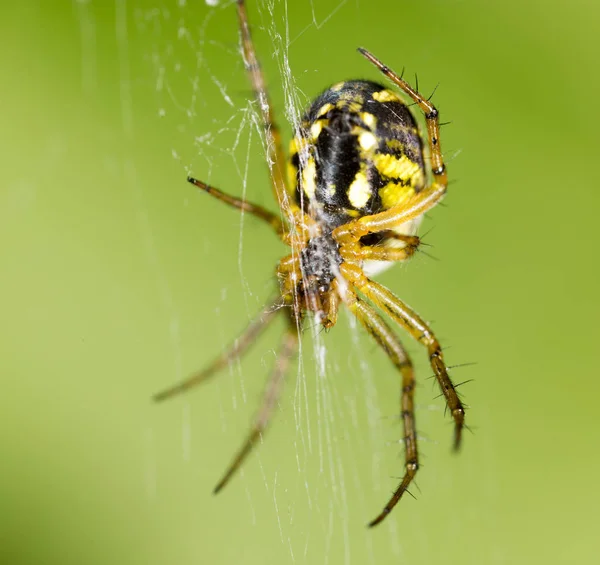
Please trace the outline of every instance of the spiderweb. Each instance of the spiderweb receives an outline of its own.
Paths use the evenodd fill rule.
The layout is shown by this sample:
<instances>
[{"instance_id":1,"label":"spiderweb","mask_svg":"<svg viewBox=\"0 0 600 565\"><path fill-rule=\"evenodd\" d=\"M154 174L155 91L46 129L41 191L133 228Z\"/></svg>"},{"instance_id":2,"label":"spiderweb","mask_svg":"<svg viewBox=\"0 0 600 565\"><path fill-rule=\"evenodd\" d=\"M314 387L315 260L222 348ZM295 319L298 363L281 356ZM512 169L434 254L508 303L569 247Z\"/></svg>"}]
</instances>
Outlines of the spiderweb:
<instances>
[{"instance_id":1,"label":"spiderweb","mask_svg":"<svg viewBox=\"0 0 600 565\"><path fill-rule=\"evenodd\" d=\"M279 410L274 414L265 440L245 462L244 467L259 465L273 507L271 514L291 562L377 562L372 536L364 535L364 524L378 512L397 483L389 475L403 470L399 438L402 434L397 417L398 378L389 367L385 376L374 374L372 363L374 347L348 316L342 315L334 336L325 335L309 319L297 363L293 366ZM156 115L173 134L172 158L181 166L182 179L189 173L228 192L274 209L265 164L262 126L242 63L234 1L208 0L204 3L175 0L136 10L136 26L151 39L147 58L153 69ZM290 17L291 6L287 1L265 0L248 6L255 45L265 73L275 112L286 143L303 110L316 94L332 82L351 77L317 78L305 94L296 78L315 69L294 66L294 54L304 49L305 41L326 40L327 27L335 25L337 15L347 8L347 0L323 3L310 0L294 7L294 18ZM214 311L208 311L204 323L217 327L222 349L236 336L221 330L220 316L239 316L239 329L259 311L267 295L265 279L274 263L255 262L261 254L247 242L259 242L252 220L242 214L237 225L237 276L245 314L230 309L231 285L225 280ZM241 412L248 422L259 403L260 389L251 383L246 359L230 368L230 384L222 385L220 413L221 430L227 431L231 412ZM295 473L280 471L271 448L271 435L281 437L285 433L295 452ZM256 507L256 484L247 481L243 470L234 480L243 482L245 494L238 502L255 525L263 511ZM191 417L192 404L187 401L182 412L183 457L189 460L191 439L203 416ZM261 375L253 375L252 382L267 380L278 337L272 333L256 347L262 350ZM175 372L170 382L186 376L180 349L176 315L171 330ZM386 554L403 555L395 525L384 525ZM274 259L283 252L268 232L259 236ZM172 296L167 286L162 285L165 309L172 310ZM355 551L352 536L361 531L360 552ZM317 527L308 527L301 522L312 516ZM387 387L391 398L387 402L379 392ZM423 406L417 415L423 428ZM262 279L256 273L259 267L265 267Z\"/></svg>"}]
</instances>

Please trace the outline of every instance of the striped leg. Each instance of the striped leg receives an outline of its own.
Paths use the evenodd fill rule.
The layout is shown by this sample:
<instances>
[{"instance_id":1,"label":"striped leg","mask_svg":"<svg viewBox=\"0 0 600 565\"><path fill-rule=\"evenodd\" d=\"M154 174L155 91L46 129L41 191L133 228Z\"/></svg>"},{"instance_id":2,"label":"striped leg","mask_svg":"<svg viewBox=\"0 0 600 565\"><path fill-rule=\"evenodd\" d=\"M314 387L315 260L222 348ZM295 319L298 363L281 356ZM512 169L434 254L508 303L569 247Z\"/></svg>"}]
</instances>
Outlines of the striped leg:
<instances>
[{"instance_id":1,"label":"striped leg","mask_svg":"<svg viewBox=\"0 0 600 565\"><path fill-rule=\"evenodd\" d=\"M462 403L449 376L443 358L441 347L437 339L427 324L421 319L419 315L395 296L385 287L363 276L356 285L358 290L368 298L408 332L413 338L421 343L427 348L431 366L455 423L454 444L454 449L458 450L461 442L465 411Z\"/></svg>"},{"instance_id":2,"label":"striped leg","mask_svg":"<svg viewBox=\"0 0 600 565\"><path fill-rule=\"evenodd\" d=\"M419 237L399 234L392 234L387 238L405 242L403 247L388 247L383 245L369 246L360 247L359 258L362 260L397 261L403 261L414 255L420 245L420 241Z\"/></svg>"},{"instance_id":3,"label":"striped leg","mask_svg":"<svg viewBox=\"0 0 600 565\"><path fill-rule=\"evenodd\" d=\"M344 295L344 300L350 310L383 349L399 371L402 378L401 407L401 413L404 429L405 457L405 472L401 482L380 514L368 524L371 528L385 519L407 490L416 475L419 466L414 409L414 393L415 383L413 366L399 339L376 311L364 301L360 300L352 290L347 290Z\"/></svg>"},{"instance_id":4,"label":"striped leg","mask_svg":"<svg viewBox=\"0 0 600 565\"><path fill-rule=\"evenodd\" d=\"M406 204L369 216L364 216L335 230L333 234L340 245L347 243L353 243L369 233L376 233L392 229L425 213L439 203L445 194L447 187L447 174L441 151L439 119L439 112L432 103L415 90L405 81L377 58L365 49L359 48L359 52L372 63L389 79L412 99L424 113L427 125L430 157L433 180L432 184L418 193Z\"/></svg>"},{"instance_id":5,"label":"striped leg","mask_svg":"<svg viewBox=\"0 0 600 565\"><path fill-rule=\"evenodd\" d=\"M285 180L286 162L285 155L283 151L280 132L274 118L265 82L256 53L251 36L245 4L244 0L237 0L239 25L241 33L244 63L249 76L260 111L264 128L267 153L267 158L274 195L279 206L284 212L289 222L293 223L293 214L286 188Z\"/></svg>"},{"instance_id":6,"label":"striped leg","mask_svg":"<svg viewBox=\"0 0 600 565\"><path fill-rule=\"evenodd\" d=\"M359 48L358 51L368 60L372 63L389 79L412 99L419 107L424 112L427 125L431 158L431 162L432 172L434 176L434 184L444 188L447 186L447 178L440 145L439 112L432 103L415 90L404 80L372 54L364 48Z\"/></svg>"}]
</instances>

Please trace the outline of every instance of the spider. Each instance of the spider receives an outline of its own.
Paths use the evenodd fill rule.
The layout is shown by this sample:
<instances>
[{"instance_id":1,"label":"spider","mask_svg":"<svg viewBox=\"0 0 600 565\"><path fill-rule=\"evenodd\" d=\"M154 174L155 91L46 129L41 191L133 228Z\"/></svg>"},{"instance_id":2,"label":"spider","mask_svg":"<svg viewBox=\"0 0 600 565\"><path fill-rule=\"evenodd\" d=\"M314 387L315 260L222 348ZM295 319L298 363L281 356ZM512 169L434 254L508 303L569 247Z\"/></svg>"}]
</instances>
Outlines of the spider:
<instances>
[{"instance_id":1,"label":"spider","mask_svg":"<svg viewBox=\"0 0 600 565\"><path fill-rule=\"evenodd\" d=\"M253 45L244 0L236 0L243 57L264 125L271 187L282 214L275 214L262 207L229 195L190 176L187 181L230 206L262 219L292 251L279 262L276 272L280 294L212 364L182 382L154 396L157 402L189 390L241 356L279 312L288 320L275 364L253 427L213 492L222 490L263 435L276 404L288 367L298 348L299 334L308 312L326 329L335 325L340 302L346 306L389 357L401 376L400 410L404 429L405 463L404 477L381 512L367 525L374 526L383 521L408 489L419 467L414 408L415 379L412 361L382 313L400 326L426 348L432 368L454 422L454 449L459 449L464 421L464 407L449 376L438 340L425 321L384 286L368 278L391 264L411 258L421 242L415 233L422 215L440 202L447 190L447 173L441 154L438 112L434 105L366 49L357 49L424 112L427 126L430 166L429 182L425 167L424 142L410 109L394 91L372 81L354 80L337 83L317 97L306 112L291 143L290 158L286 161L265 83Z\"/></svg>"}]
</instances>

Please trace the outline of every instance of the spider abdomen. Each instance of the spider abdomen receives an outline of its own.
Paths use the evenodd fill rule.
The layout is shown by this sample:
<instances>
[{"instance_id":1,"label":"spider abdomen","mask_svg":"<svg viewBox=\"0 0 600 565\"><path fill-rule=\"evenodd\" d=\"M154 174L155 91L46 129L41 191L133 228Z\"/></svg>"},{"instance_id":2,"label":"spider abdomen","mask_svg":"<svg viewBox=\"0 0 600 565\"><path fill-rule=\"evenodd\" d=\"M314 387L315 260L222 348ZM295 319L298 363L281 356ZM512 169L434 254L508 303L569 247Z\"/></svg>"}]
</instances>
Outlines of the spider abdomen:
<instances>
[{"instance_id":1,"label":"spider abdomen","mask_svg":"<svg viewBox=\"0 0 600 565\"><path fill-rule=\"evenodd\" d=\"M356 80L336 84L317 97L304 116L296 136L291 143L289 172L292 195L297 205L331 230L354 218L379 212L401 203L423 188L426 181L422 142L415 119L407 107L395 93L381 85L370 81Z\"/></svg>"}]
</instances>

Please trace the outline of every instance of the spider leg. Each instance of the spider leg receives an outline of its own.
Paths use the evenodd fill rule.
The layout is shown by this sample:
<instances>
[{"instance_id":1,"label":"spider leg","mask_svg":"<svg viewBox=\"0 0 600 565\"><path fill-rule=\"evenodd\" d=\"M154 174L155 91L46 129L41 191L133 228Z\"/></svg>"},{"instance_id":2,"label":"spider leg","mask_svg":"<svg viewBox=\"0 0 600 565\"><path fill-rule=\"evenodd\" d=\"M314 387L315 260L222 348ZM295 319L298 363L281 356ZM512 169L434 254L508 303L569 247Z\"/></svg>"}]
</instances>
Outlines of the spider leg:
<instances>
[{"instance_id":1,"label":"spider leg","mask_svg":"<svg viewBox=\"0 0 600 565\"><path fill-rule=\"evenodd\" d=\"M192 177L187 177L189 182L207 193L232 207L251 214L266 222L275 230L278 235L282 236L285 230L281 219L276 215L261 206L229 195L214 187Z\"/></svg>"},{"instance_id":2,"label":"spider leg","mask_svg":"<svg viewBox=\"0 0 600 565\"><path fill-rule=\"evenodd\" d=\"M398 240L404 242L406 246L413 247L415 251L419 246L421 244L421 240L419 236L413 235L408 235L394 232L390 232L385 235L385 240L392 239Z\"/></svg>"},{"instance_id":3,"label":"spider leg","mask_svg":"<svg viewBox=\"0 0 600 565\"><path fill-rule=\"evenodd\" d=\"M327 292L323 298L323 308L324 314L320 322L326 330L336 325L339 307L339 294L334 290Z\"/></svg>"},{"instance_id":4,"label":"spider leg","mask_svg":"<svg viewBox=\"0 0 600 565\"><path fill-rule=\"evenodd\" d=\"M425 346L428 352L431 366L455 423L454 442L454 449L458 450L460 446L465 412L464 407L449 376L444 362L440 344L433 332L417 313L404 303L385 287L367 278L355 266L342 264L341 269L343 275L364 295L408 332L413 338Z\"/></svg>"},{"instance_id":5,"label":"spider leg","mask_svg":"<svg viewBox=\"0 0 600 565\"><path fill-rule=\"evenodd\" d=\"M245 66L260 110L264 129L268 163L273 191L280 208L284 211L288 221L293 222L293 209L286 188L285 177L286 161L282 146L281 135L273 114L265 82L252 40L245 4L244 0L237 0L239 24L242 38L242 49Z\"/></svg>"},{"instance_id":6,"label":"spider leg","mask_svg":"<svg viewBox=\"0 0 600 565\"><path fill-rule=\"evenodd\" d=\"M214 489L216 495L229 481L233 475L238 469L260 439L267 426L273 411L278 401L286 374L291 360L298 350L299 328L291 315L288 328L284 336L276 359L275 366L264 393L262 404L257 414L253 425L245 441L233 459L223 476Z\"/></svg>"},{"instance_id":7,"label":"spider leg","mask_svg":"<svg viewBox=\"0 0 600 565\"><path fill-rule=\"evenodd\" d=\"M380 315L366 302L359 299L353 291L348 289L344 295L344 300L349 309L383 349L387 355L399 371L402 377L401 412L404 429L405 455L405 472L401 482L380 514L367 525L373 527L385 519L406 491L413 480L418 469L418 453L414 409L414 393L415 383L413 366L407 354L400 341Z\"/></svg>"},{"instance_id":8,"label":"spider leg","mask_svg":"<svg viewBox=\"0 0 600 565\"><path fill-rule=\"evenodd\" d=\"M360 248L359 258L362 260L397 261L402 261L411 257L417 250L420 243L418 236L411 236L393 233L387 238L403 241L405 245L401 247L371 246L364 246Z\"/></svg>"},{"instance_id":9,"label":"spider leg","mask_svg":"<svg viewBox=\"0 0 600 565\"><path fill-rule=\"evenodd\" d=\"M430 147L432 172L435 178L434 184L437 184L445 188L447 184L447 177L441 151L439 129L439 112L431 102L420 94L414 89L404 80L372 54L364 48L359 48L358 51L368 60L372 63L390 80L410 97L419 107L424 112L426 120Z\"/></svg>"},{"instance_id":10,"label":"spider leg","mask_svg":"<svg viewBox=\"0 0 600 565\"><path fill-rule=\"evenodd\" d=\"M446 188L435 183L415 194L408 202L369 216L363 216L353 221L347 223L335 229L332 233L335 240L341 245L354 243L367 234L391 230L421 216L437 205L445 194Z\"/></svg>"},{"instance_id":11,"label":"spider leg","mask_svg":"<svg viewBox=\"0 0 600 565\"><path fill-rule=\"evenodd\" d=\"M239 358L255 340L258 336L270 323L283 305L282 299L278 299L267 307L263 311L260 315L253 319L244 332L235 340L231 346L218 357L206 368L175 385L154 395L153 399L158 402L172 397L185 392L203 382L215 374L216 372L225 367L235 359Z\"/></svg>"},{"instance_id":12,"label":"spider leg","mask_svg":"<svg viewBox=\"0 0 600 565\"><path fill-rule=\"evenodd\" d=\"M369 233L375 233L392 229L422 215L439 203L445 194L448 182L446 169L442 155L440 142L439 113L433 104L414 89L410 85L373 55L365 49L359 48L359 52L372 63L389 79L409 96L418 106L424 112L428 131L428 140L433 180L429 186L417 193L407 202L376 214L362 217L337 228L333 233L334 237L339 244L354 243Z\"/></svg>"}]
</instances>

